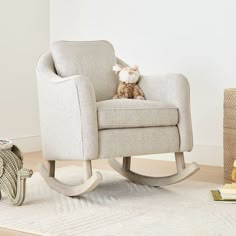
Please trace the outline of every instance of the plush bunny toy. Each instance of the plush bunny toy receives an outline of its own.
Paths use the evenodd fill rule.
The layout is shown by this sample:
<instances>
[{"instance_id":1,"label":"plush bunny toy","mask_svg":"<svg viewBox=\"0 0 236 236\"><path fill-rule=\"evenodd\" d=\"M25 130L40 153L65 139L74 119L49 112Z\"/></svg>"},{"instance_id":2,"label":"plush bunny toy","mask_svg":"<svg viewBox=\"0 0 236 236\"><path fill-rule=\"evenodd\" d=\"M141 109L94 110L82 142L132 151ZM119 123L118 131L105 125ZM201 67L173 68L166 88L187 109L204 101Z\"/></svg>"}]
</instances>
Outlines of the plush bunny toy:
<instances>
[{"instance_id":1,"label":"plush bunny toy","mask_svg":"<svg viewBox=\"0 0 236 236\"><path fill-rule=\"evenodd\" d=\"M138 81L140 76L140 73L138 69L138 66L130 67L129 66L125 67L122 66L118 64L117 64L113 66L113 71L115 71L118 75L119 73L119 79L120 81L117 90L117 95L116 93L113 97L113 99L119 99L117 98L124 99L146 99L144 98L144 94L143 92L137 84Z\"/></svg>"}]
</instances>

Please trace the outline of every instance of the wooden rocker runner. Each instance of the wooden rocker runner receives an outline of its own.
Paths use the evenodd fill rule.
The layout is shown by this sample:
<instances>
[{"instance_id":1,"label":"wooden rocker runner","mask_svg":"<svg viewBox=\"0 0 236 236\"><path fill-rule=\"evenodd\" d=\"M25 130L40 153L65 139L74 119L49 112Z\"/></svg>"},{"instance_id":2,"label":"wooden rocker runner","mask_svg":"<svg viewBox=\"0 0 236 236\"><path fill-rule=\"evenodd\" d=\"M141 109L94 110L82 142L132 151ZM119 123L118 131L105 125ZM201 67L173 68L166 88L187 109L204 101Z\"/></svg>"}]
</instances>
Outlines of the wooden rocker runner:
<instances>
[{"instance_id":1,"label":"wooden rocker runner","mask_svg":"<svg viewBox=\"0 0 236 236\"><path fill-rule=\"evenodd\" d=\"M106 41L72 42L60 41L52 44L51 51L41 56L36 67L37 76L41 129L42 147L44 159L49 162L47 166L41 165L39 171L49 186L54 190L67 196L78 196L93 190L101 181L103 176L98 172L92 173L91 161L97 159L108 159L111 166L124 177L136 183L154 186L162 186L179 182L187 178L200 169L195 162L185 168L184 153L192 150L193 142L190 106L190 90L188 80L181 74L171 74L156 76L140 76L138 85L146 100L132 99L112 99L117 90L118 76L111 70L115 64L119 64L118 68L123 68L123 73L128 73L127 76L132 76L132 73L138 73L136 69L125 70L127 64L115 56L114 50L111 44ZM177 173L170 176L158 177L143 176L130 170L131 156L147 155L161 153L175 153ZM84 164L84 182L75 186L64 184L55 178L55 161L83 160ZM123 156L123 163L121 166L114 158Z\"/></svg>"},{"instance_id":2,"label":"wooden rocker runner","mask_svg":"<svg viewBox=\"0 0 236 236\"><path fill-rule=\"evenodd\" d=\"M198 164L197 163L193 163L186 167L185 164L183 153L175 153L176 161L177 173L169 176L157 177L152 177L139 174L134 172L130 170L131 161L131 157L123 157L123 166L121 166L119 162L114 159L111 159L108 161L111 167L115 170L120 174L131 181L138 184L153 186L163 186L177 183L178 182L182 181L195 173L200 169Z\"/></svg>"},{"instance_id":3,"label":"wooden rocker runner","mask_svg":"<svg viewBox=\"0 0 236 236\"><path fill-rule=\"evenodd\" d=\"M67 196L73 197L74 196L78 196L87 192L89 192L96 188L99 183L100 183L102 179L102 176L99 171L92 174L91 161L85 161L84 164L84 172L85 170L84 177L84 181L85 182L80 185L68 185L64 184L55 178L55 161L48 161L48 167L45 167L42 163L39 167L39 171L42 176L49 186L56 191Z\"/></svg>"}]
</instances>

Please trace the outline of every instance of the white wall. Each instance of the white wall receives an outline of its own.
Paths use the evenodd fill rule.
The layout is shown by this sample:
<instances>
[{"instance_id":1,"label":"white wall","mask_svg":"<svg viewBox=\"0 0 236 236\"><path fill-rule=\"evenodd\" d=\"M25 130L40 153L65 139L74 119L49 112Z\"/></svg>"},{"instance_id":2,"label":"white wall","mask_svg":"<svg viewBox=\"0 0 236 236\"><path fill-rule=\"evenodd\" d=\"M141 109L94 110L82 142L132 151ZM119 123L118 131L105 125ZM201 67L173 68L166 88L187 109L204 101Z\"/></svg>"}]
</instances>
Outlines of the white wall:
<instances>
[{"instance_id":1,"label":"white wall","mask_svg":"<svg viewBox=\"0 0 236 236\"><path fill-rule=\"evenodd\" d=\"M235 73L236 63L236 33L235 29L236 15L236 0L180 0L176 1L172 0L122 0L118 1L110 0L51 0L51 40L85 40L106 39L112 42L118 55L129 63L139 65L141 72L151 74L170 72L180 72L189 78L191 87L191 97L194 137L195 146L194 151L189 155L189 159L197 159L200 163L218 165L222 165L223 161L222 154L223 96L224 88L236 86L236 77Z\"/></svg>"},{"instance_id":2,"label":"white wall","mask_svg":"<svg viewBox=\"0 0 236 236\"><path fill-rule=\"evenodd\" d=\"M35 67L38 57L49 48L49 0L23 0L19 1L13 0L0 0L0 88L0 137L4 137L11 138L24 151L29 151L40 150L39 126L38 109L35 73Z\"/></svg>"}]
</instances>

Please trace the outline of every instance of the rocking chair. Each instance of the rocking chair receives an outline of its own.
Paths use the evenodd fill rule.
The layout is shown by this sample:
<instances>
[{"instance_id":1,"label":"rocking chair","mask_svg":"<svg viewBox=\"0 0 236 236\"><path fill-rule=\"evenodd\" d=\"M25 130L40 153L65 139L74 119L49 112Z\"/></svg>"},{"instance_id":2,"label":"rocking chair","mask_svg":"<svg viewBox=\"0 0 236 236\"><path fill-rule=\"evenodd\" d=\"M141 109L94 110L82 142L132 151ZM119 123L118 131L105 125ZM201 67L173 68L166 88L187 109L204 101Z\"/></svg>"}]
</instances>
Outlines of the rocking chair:
<instances>
[{"instance_id":1,"label":"rocking chair","mask_svg":"<svg viewBox=\"0 0 236 236\"><path fill-rule=\"evenodd\" d=\"M153 186L162 186L176 183L187 178L200 169L196 162L185 168L184 152L192 150L192 132L190 108L190 91L188 81L185 77L179 74L170 74L158 76L142 76L139 85L145 95L146 100L126 99L112 99L118 85L118 79L112 70L113 65L117 63L124 66L128 65L115 56L114 50L111 44L106 41L73 42L59 41L52 44L51 51L40 57L37 66L37 74L41 130L43 156L48 161L48 166L41 165L39 169L40 173L51 188L58 192L68 196L77 196L92 190L102 181L102 175L98 172L92 173L91 160L106 158L114 169L126 178L135 183ZM149 177L134 172L130 170L132 156L155 154L160 153L175 153L177 173L170 176L160 177ZM55 161L62 160L84 160L84 183L74 186L64 184L55 178ZM123 157L123 166L116 161L115 157Z\"/></svg>"}]
</instances>

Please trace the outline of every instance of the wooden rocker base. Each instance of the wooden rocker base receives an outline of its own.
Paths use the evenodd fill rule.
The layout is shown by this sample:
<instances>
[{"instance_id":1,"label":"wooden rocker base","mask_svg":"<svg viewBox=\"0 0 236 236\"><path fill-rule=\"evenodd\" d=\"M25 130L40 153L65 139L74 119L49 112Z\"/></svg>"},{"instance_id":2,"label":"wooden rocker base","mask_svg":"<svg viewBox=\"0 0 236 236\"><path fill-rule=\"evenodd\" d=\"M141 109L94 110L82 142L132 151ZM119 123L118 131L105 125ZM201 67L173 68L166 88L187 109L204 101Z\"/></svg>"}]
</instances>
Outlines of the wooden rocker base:
<instances>
[{"instance_id":1,"label":"wooden rocker base","mask_svg":"<svg viewBox=\"0 0 236 236\"><path fill-rule=\"evenodd\" d=\"M130 170L130 158L132 157L124 157L123 160L123 168L122 166L119 162L114 159L113 158L108 160L108 162L113 169L123 176L128 179L132 182L139 184L153 186L163 186L177 183L184 180L189 177L195 173L200 169L198 164L197 163L193 163L186 167L185 166L183 153L176 153L176 164L178 172L175 174L169 176L159 177L155 177L145 176L134 172Z\"/></svg>"},{"instance_id":2,"label":"wooden rocker base","mask_svg":"<svg viewBox=\"0 0 236 236\"><path fill-rule=\"evenodd\" d=\"M93 175L90 171L91 165L87 170L85 181L80 185L67 185L61 182L54 177L55 165L55 161L54 163L53 172L50 167L49 165L49 168L45 167L42 163L39 167L39 171L41 175L49 186L54 190L64 195L72 197L74 196L78 196L85 193L89 192L96 188L102 180L102 176L100 172L95 172ZM87 173L90 172L89 174Z\"/></svg>"}]
</instances>

